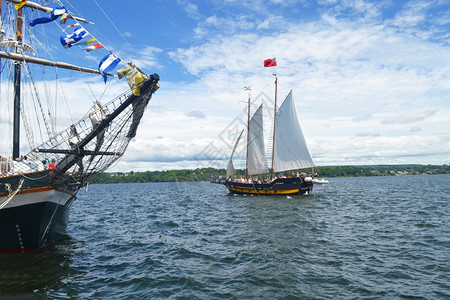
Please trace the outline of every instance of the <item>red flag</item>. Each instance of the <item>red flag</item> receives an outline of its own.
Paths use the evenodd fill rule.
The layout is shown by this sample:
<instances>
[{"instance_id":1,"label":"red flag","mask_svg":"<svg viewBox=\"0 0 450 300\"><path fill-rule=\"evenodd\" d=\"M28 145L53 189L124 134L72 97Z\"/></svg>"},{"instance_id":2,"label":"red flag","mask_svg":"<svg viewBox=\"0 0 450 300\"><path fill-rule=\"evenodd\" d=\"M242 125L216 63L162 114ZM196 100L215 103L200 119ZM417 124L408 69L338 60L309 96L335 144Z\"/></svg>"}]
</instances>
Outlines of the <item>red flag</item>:
<instances>
[{"instance_id":1,"label":"red flag","mask_svg":"<svg viewBox=\"0 0 450 300\"><path fill-rule=\"evenodd\" d=\"M277 66L276 59L277 58L272 58L274 59L268 59L264 60L264 67L270 67Z\"/></svg>"}]
</instances>

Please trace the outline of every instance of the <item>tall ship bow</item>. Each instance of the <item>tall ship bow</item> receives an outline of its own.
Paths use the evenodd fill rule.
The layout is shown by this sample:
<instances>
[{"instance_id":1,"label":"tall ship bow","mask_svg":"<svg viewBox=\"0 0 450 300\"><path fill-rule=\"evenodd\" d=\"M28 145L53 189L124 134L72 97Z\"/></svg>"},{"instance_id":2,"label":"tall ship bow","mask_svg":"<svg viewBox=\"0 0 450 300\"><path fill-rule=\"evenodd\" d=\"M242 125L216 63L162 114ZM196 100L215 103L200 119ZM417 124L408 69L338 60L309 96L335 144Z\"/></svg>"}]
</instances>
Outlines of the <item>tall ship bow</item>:
<instances>
[{"instance_id":1,"label":"tall ship bow","mask_svg":"<svg viewBox=\"0 0 450 300\"><path fill-rule=\"evenodd\" d=\"M1 108L0 189L0 251L24 251L38 249L52 243L64 234L68 223L70 207L76 198L77 192L122 157L131 139L135 137L142 116L153 94L159 87L159 74L148 75L130 61L120 70L121 59L97 40L88 28L93 23L70 12L61 0L53 2L50 7L37 2L18 0L0 1L2 16L0 39L1 87ZM56 109L64 94L64 87L69 86L71 79L64 81L59 78L63 73L73 77L74 73L97 77L107 90L107 81L116 76L111 73L117 68L117 77L126 79L130 88L105 104L96 98L91 100L90 107L81 119L74 121L66 117L59 119L54 118ZM37 40L35 34L40 34L46 39L52 33L45 33L53 25L62 32L59 39L61 51L76 51L83 54L95 50L91 57L98 53L100 61L97 70L37 56L41 54L54 58L53 47L42 47L43 42ZM71 99L68 112L87 99ZM94 78L80 79L83 84L90 82L97 83ZM55 79L48 79L49 69L55 72ZM55 92L49 91L49 84L57 86ZM9 125L13 125L10 130L5 130ZM35 142L39 136L41 142Z\"/></svg>"}]
</instances>

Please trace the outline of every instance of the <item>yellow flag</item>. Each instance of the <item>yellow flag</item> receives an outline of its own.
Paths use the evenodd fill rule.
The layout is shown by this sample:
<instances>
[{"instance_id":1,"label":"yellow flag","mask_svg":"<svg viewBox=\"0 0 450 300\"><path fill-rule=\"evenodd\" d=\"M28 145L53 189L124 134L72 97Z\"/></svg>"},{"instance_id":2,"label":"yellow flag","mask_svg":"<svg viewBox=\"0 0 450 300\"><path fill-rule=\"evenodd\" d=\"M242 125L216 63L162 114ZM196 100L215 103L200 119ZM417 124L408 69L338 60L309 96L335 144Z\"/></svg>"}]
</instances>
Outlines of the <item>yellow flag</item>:
<instances>
[{"instance_id":1,"label":"yellow flag","mask_svg":"<svg viewBox=\"0 0 450 300\"><path fill-rule=\"evenodd\" d=\"M142 84L144 80L144 78L140 72L138 72L135 77L134 84L132 90L133 94L136 96L140 96L140 87Z\"/></svg>"},{"instance_id":2,"label":"yellow flag","mask_svg":"<svg viewBox=\"0 0 450 300\"><path fill-rule=\"evenodd\" d=\"M14 9L18 10L24 6L26 4L27 0L21 0L21 2L15 5L14 8Z\"/></svg>"},{"instance_id":3,"label":"yellow flag","mask_svg":"<svg viewBox=\"0 0 450 300\"><path fill-rule=\"evenodd\" d=\"M131 70L126 76L127 82L129 85L133 93L133 95L138 96L140 96L140 87L141 85L144 81L144 77L140 72L136 70Z\"/></svg>"},{"instance_id":4,"label":"yellow flag","mask_svg":"<svg viewBox=\"0 0 450 300\"><path fill-rule=\"evenodd\" d=\"M86 44L94 43L92 42L98 41L94 38L92 38L88 40L87 39Z\"/></svg>"},{"instance_id":5,"label":"yellow flag","mask_svg":"<svg viewBox=\"0 0 450 300\"><path fill-rule=\"evenodd\" d=\"M122 68L118 70L116 70L117 74L119 79L121 79L127 75L130 71L134 69L131 65L127 64L126 63L125 67Z\"/></svg>"}]
</instances>

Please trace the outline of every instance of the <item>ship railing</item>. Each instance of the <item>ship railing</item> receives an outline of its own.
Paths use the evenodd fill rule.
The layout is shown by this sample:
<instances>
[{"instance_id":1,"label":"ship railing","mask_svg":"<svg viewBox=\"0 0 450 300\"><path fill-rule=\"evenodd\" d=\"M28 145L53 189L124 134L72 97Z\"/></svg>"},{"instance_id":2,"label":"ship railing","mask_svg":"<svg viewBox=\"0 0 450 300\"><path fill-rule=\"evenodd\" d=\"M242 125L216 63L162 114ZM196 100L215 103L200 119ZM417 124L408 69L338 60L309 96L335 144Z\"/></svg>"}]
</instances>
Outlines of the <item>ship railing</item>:
<instances>
[{"instance_id":1,"label":"ship railing","mask_svg":"<svg viewBox=\"0 0 450 300\"><path fill-rule=\"evenodd\" d=\"M36 159L32 160L24 157L17 160L14 160L10 158L0 158L0 177L5 177L17 175L42 171L47 170L43 162Z\"/></svg>"},{"instance_id":2,"label":"ship railing","mask_svg":"<svg viewBox=\"0 0 450 300\"><path fill-rule=\"evenodd\" d=\"M9 162L9 158L6 158L0 157L0 177L3 177L8 176L9 170L10 172Z\"/></svg>"}]
</instances>

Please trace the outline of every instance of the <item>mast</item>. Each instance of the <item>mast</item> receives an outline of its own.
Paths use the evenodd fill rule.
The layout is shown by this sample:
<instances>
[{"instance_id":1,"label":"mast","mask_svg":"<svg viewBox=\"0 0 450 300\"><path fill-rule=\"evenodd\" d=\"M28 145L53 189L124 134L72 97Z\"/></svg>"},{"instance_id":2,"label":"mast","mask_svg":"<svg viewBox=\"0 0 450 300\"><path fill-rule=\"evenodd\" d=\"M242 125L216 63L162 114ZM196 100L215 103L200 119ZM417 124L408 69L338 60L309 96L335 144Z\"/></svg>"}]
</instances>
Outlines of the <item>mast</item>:
<instances>
[{"instance_id":1,"label":"mast","mask_svg":"<svg viewBox=\"0 0 450 300\"><path fill-rule=\"evenodd\" d=\"M21 63L17 60L14 65L14 96L13 119L13 159L19 158L20 144L20 109L21 103L20 99L21 79ZM18 43L15 50L17 54L21 46L22 40L22 7L17 11L16 32L16 38Z\"/></svg>"},{"instance_id":2,"label":"mast","mask_svg":"<svg viewBox=\"0 0 450 300\"><path fill-rule=\"evenodd\" d=\"M49 66L96 74L102 74L99 71L91 69L60 62L54 62L25 55L24 56L23 34L23 27L22 8L17 9L16 30L16 42L14 52L8 52L0 51L0 58L15 60L14 65L14 94L13 117L13 147L12 155L13 159L18 159L20 152L20 122L21 100L21 62L28 62ZM29 0L24 6L49 13L53 12L51 8L42 6ZM85 19L73 16L69 17L81 22L93 24ZM10 2L18 4L22 0L7 0ZM113 76L109 72L107 76ZM0 0L0 6L2 1Z\"/></svg>"},{"instance_id":3,"label":"mast","mask_svg":"<svg viewBox=\"0 0 450 300\"><path fill-rule=\"evenodd\" d=\"M277 83L278 77L277 79L277 75L276 71L273 75L275 76L275 98L274 111L273 130L273 135L272 154L271 173L271 179L273 179L274 167L274 160L275 142L276 124L277 105Z\"/></svg>"},{"instance_id":4,"label":"mast","mask_svg":"<svg viewBox=\"0 0 450 300\"><path fill-rule=\"evenodd\" d=\"M249 91L248 98L248 112L247 131L247 135L246 154L246 161L245 176L246 180L248 177L248 165L249 147L250 128L250 108L251 98L251 94Z\"/></svg>"}]
</instances>

